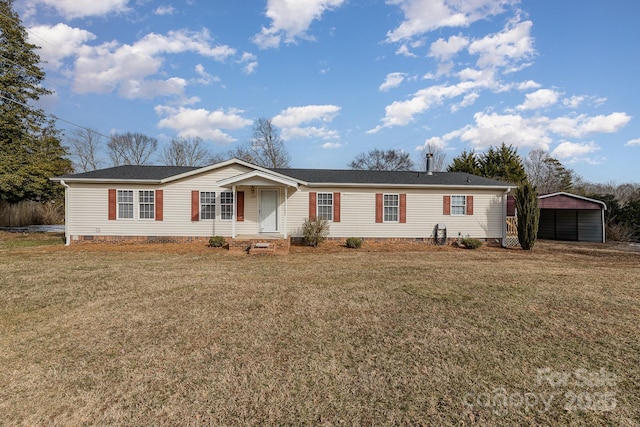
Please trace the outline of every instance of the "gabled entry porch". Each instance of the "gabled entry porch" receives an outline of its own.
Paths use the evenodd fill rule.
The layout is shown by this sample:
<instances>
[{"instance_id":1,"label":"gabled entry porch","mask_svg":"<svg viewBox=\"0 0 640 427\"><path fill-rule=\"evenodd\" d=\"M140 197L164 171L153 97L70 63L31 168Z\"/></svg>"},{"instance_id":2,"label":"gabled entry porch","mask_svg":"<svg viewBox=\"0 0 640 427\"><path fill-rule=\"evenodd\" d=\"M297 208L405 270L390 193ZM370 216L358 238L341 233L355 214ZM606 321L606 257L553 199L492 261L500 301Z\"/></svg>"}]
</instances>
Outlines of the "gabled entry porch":
<instances>
[{"instance_id":1,"label":"gabled entry porch","mask_svg":"<svg viewBox=\"0 0 640 427\"><path fill-rule=\"evenodd\" d=\"M288 210L288 201L290 194L299 189L299 183L292 179L276 173L272 173L259 170L255 170L231 177L217 182L218 186L230 189L237 201L232 217L231 238L237 239L241 236L252 236L251 240L262 239L288 239L289 235L287 218Z\"/></svg>"}]
</instances>

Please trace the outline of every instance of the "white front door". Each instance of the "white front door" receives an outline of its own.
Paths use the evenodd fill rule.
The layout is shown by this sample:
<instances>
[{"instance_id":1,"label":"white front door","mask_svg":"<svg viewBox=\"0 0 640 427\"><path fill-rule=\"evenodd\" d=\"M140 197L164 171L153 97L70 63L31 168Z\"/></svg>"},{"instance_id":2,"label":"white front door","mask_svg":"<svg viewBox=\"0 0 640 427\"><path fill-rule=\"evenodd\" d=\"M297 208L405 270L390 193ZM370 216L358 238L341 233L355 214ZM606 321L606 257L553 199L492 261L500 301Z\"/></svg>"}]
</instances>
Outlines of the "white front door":
<instances>
[{"instance_id":1,"label":"white front door","mask_svg":"<svg viewBox=\"0 0 640 427\"><path fill-rule=\"evenodd\" d=\"M259 212L260 226L260 232L268 233L270 232L278 232L278 190L261 190L260 195L260 208Z\"/></svg>"}]
</instances>

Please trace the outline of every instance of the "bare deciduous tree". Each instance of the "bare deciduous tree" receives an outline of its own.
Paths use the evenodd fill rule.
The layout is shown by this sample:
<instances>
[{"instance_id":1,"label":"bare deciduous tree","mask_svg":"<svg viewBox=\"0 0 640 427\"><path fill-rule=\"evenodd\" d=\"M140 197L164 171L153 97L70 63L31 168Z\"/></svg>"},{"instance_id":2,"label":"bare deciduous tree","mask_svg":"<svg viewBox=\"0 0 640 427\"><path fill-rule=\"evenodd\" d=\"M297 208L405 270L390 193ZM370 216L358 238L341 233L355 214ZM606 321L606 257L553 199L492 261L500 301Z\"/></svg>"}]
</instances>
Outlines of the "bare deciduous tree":
<instances>
[{"instance_id":1,"label":"bare deciduous tree","mask_svg":"<svg viewBox=\"0 0 640 427\"><path fill-rule=\"evenodd\" d=\"M127 165L143 165L148 164L151 157L156 151L158 142L156 138L150 137L140 133L130 133L112 135L110 140L107 145L109 155L114 166Z\"/></svg>"},{"instance_id":2,"label":"bare deciduous tree","mask_svg":"<svg viewBox=\"0 0 640 427\"><path fill-rule=\"evenodd\" d=\"M163 164L169 166L204 166L208 164L212 156L210 152L204 146L201 138L196 137L194 138L186 138L172 139L168 146L166 146L160 155L160 159Z\"/></svg>"},{"instance_id":3,"label":"bare deciduous tree","mask_svg":"<svg viewBox=\"0 0 640 427\"><path fill-rule=\"evenodd\" d=\"M445 170L446 152L442 146L432 143L428 143L421 152L419 164L422 170L427 170L426 154L431 153L433 156L432 161L433 171L437 172L441 172Z\"/></svg>"},{"instance_id":4,"label":"bare deciduous tree","mask_svg":"<svg viewBox=\"0 0 640 427\"><path fill-rule=\"evenodd\" d=\"M413 167L413 162L410 157L409 153L399 150L384 150L374 149L368 152L359 154L348 166L352 169L361 170L381 170L394 171L411 170Z\"/></svg>"},{"instance_id":5,"label":"bare deciduous tree","mask_svg":"<svg viewBox=\"0 0 640 427\"><path fill-rule=\"evenodd\" d=\"M96 130L90 129L78 129L73 132L71 136L67 138L70 153L72 157L74 168L77 172L83 172L95 170L100 168L103 162L100 158L100 154L103 148L103 141L102 137Z\"/></svg>"},{"instance_id":6,"label":"bare deciduous tree","mask_svg":"<svg viewBox=\"0 0 640 427\"><path fill-rule=\"evenodd\" d=\"M260 118L255 122L253 127L254 133L251 141L229 152L230 157L235 157L263 167L272 168L285 168L290 166L290 156L285 147L281 139L277 130L269 119Z\"/></svg>"},{"instance_id":7,"label":"bare deciduous tree","mask_svg":"<svg viewBox=\"0 0 640 427\"><path fill-rule=\"evenodd\" d=\"M573 182L573 171L564 167L560 161L550 156L549 153L541 149L536 149L531 151L524 161L524 166L529 182L536 187L539 193L542 194L563 191L568 191L572 188Z\"/></svg>"}]
</instances>

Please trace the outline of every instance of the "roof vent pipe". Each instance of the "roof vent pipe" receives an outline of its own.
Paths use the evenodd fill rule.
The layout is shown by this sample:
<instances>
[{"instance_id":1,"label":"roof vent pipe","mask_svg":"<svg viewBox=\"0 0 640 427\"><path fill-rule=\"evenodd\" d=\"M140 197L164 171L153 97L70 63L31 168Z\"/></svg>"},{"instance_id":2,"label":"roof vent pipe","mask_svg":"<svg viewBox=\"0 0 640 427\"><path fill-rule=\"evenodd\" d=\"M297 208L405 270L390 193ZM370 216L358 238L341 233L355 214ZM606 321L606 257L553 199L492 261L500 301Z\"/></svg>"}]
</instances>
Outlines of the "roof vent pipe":
<instances>
[{"instance_id":1,"label":"roof vent pipe","mask_svg":"<svg viewBox=\"0 0 640 427\"><path fill-rule=\"evenodd\" d=\"M431 153L427 153L426 156L426 163L427 175L433 175L433 154Z\"/></svg>"}]
</instances>

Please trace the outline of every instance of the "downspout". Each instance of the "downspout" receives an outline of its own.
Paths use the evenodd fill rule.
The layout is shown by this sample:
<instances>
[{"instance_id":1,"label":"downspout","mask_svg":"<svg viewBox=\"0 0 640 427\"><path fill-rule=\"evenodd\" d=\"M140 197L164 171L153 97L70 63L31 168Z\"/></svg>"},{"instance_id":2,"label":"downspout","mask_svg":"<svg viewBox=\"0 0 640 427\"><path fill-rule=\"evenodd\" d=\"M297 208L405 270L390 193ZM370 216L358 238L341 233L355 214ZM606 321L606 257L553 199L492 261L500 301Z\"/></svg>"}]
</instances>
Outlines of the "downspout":
<instances>
[{"instance_id":1,"label":"downspout","mask_svg":"<svg viewBox=\"0 0 640 427\"><path fill-rule=\"evenodd\" d=\"M70 246L69 223L69 211L70 191L70 187L62 179L60 182L65 188L65 246Z\"/></svg>"}]
</instances>

